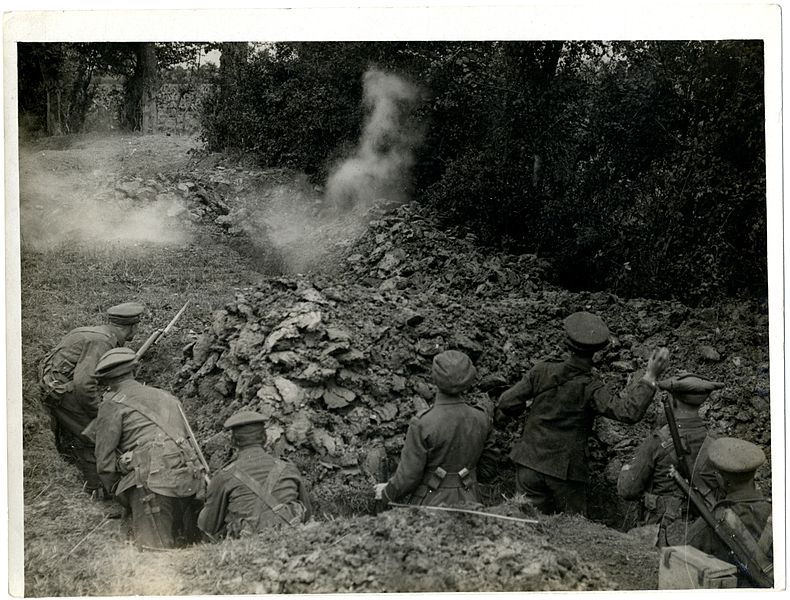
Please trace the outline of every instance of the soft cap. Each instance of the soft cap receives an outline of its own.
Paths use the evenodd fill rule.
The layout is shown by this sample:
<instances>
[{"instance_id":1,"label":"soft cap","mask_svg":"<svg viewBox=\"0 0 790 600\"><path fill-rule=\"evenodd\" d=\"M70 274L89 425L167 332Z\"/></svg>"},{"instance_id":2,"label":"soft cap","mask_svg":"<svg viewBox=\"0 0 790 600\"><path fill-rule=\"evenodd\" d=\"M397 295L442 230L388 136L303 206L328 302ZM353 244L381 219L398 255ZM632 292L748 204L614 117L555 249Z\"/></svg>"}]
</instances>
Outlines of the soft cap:
<instances>
[{"instance_id":1,"label":"soft cap","mask_svg":"<svg viewBox=\"0 0 790 600\"><path fill-rule=\"evenodd\" d=\"M94 370L94 376L97 378L113 378L128 373L132 372L139 362L135 353L132 349L124 347L120 347L109 350L99 360Z\"/></svg>"},{"instance_id":2,"label":"soft cap","mask_svg":"<svg viewBox=\"0 0 790 600\"><path fill-rule=\"evenodd\" d=\"M243 410L235 413L224 422L223 427L227 429L255 423L266 423L266 418L258 412L247 410Z\"/></svg>"},{"instance_id":3,"label":"soft cap","mask_svg":"<svg viewBox=\"0 0 790 600\"><path fill-rule=\"evenodd\" d=\"M718 438L711 443L708 454L710 462L720 471L726 473L745 474L753 472L766 461L766 456L762 449L753 443L736 438Z\"/></svg>"},{"instance_id":4,"label":"soft cap","mask_svg":"<svg viewBox=\"0 0 790 600\"><path fill-rule=\"evenodd\" d=\"M470 387L476 376L476 370L471 360L465 353L455 350L449 350L434 356L432 367L432 378L435 385L442 391L451 395L457 395Z\"/></svg>"},{"instance_id":5,"label":"soft cap","mask_svg":"<svg viewBox=\"0 0 790 600\"><path fill-rule=\"evenodd\" d=\"M140 316L145 309L143 305L136 302L127 302L108 308L107 313L110 322L119 325L130 325L140 322Z\"/></svg>"},{"instance_id":6,"label":"soft cap","mask_svg":"<svg viewBox=\"0 0 790 600\"><path fill-rule=\"evenodd\" d=\"M566 337L569 346L573 349L585 352L595 352L602 349L608 345L610 332L603 320L598 316L588 312L576 312L567 317L564 322Z\"/></svg>"},{"instance_id":7,"label":"soft cap","mask_svg":"<svg viewBox=\"0 0 790 600\"><path fill-rule=\"evenodd\" d=\"M677 376L657 382L657 384L660 389L667 391L684 403L692 405L699 405L703 403L712 391L722 389L725 385L725 383L708 380L692 373L683 373Z\"/></svg>"}]
</instances>

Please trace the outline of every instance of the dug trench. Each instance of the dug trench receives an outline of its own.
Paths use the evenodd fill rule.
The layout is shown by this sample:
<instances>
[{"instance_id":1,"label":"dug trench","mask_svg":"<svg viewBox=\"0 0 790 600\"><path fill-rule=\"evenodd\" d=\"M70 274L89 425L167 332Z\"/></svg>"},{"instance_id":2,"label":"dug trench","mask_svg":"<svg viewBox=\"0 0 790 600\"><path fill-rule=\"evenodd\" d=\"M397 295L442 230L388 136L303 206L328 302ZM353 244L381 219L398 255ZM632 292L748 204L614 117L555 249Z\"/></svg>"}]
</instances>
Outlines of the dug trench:
<instances>
[{"instance_id":1,"label":"dug trench","mask_svg":"<svg viewBox=\"0 0 790 600\"><path fill-rule=\"evenodd\" d=\"M529 524L471 515L437 514L398 507L376 514L371 489L395 469L409 419L431 402L430 361L438 351L457 347L472 356L481 376L468 398L490 411L496 395L538 360L562 357L561 318L577 309L599 313L613 330L612 344L597 357L597 371L607 384L622 390L635 381L652 348L666 345L672 353L670 373L689 370L728 384L701 408L711 429L757 442L770 454L767 318L753 301L732 301L696 310L675 302L622 298L606 293L571 293L550 283L551 265L533 255L510 256L482 249L457 232L441 230L435 215L417 205L374 204L345 228L343 218L308 220L323 211L314 193L285 172L256 169L219 156L189 155L189 143L150 136L107 140L78 140L69 149L40 149L22 157L22 166L53 167L62 190L86 187L85 174L93 175L91 199L107 209L153 211L159 231L153 240L116 229L107 239L56 239L47 244L30 244L32 232L47 231L48 206L39 207L50 179L29 179L22 186L23 413L26 595L173 594L378 591L472 591L653 589L657 586L658 552L625 532L635 524L636 506L618 499L614 484L620 467L660 418L658 399L635 427L599 418L590 442L591 480L589 519L557 515ZM57 456L35 386L35 365L67 329L95 321L104 306L127 299L142 300L150 310L138 344L189 299L192 306L175 331L152 351L139 372L140 379L178 394L213 470L231 458L222 422L237 409L254 409L267 416L268 449L297 463L311 486L316 512L314 520L293 530L154 554L139 554L123 545L115 520L105 520L106 508L80 494L75 470ZM512 467L505 457L521 426L515 421L495 434L503 456L498 478L482 487L487 510L509 516L535 518L513 494ZM327 239L318 252L293 254L278 238L278 223L264 218L294 188L314 244ZM758 473L758 484L770 494L771 471L768 463ZM99 150L106 157L98 174L92 159Z\"/></svg>"}]
</instances>

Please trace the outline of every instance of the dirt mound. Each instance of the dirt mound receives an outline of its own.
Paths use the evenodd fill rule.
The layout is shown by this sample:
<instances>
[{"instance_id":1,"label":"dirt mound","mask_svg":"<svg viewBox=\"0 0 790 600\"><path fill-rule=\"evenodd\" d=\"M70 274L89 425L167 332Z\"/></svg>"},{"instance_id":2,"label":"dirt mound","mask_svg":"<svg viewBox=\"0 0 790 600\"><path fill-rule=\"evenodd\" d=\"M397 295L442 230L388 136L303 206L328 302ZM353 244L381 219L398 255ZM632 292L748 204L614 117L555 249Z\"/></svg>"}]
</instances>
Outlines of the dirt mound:
<instances>
[{"instance_id":1,"label":"dirt mound","mask_svg":"<svg viewBox=\"0 0 790 600\"><path fill-rule=\"evenodd\" d=\"M445 592L628 589L654 589L657 583L658 556L655 549L633 543L621 534L618 542L639 567L631 569L630 580L617 570L612 577L586 551L582 554L555 541L559 529L584 531L586 539L597 539L601 546L610 542L604 528L580 518L556 520L552 523L526 524L470 515L397 508L378 515L308 524L287 532L287 537L275 535L223 542L221 553L205 551L185 567L196 585L191 593L206 594L361 592ZM563 531L562 537L571 537L570 531Z\"/></svg>"},{"instance_id":2,"label":"dirt mound","mask_svg":"<svg viewBox=\"0 0 790 600\"><path fill-rule=\"evenodd\" d=\"M752 303L733 303L717 309L693 310L679 303L620 298L608 293L569 293L541 282L546 264L532 256L485 257L473 244L436 231L430 218L412 206L403 206L372 221L369 232L347 251L350 268L344 273L272 278L257 287L240 291L233 302L213 315L213 324L188 347L178 384L216 466L228 457L220 423L235 411L244 408L260 411L270 420L268 445L275 453L293 458L307 471L320 502L330 512L346 512L368 506L359 496L368 492L372 478L379 479L394 468L409 419L432 400L431 357L447 348L468 352L478 367L481 376L469 399L491 408L491 398L538 360L562 357L561 317L579 309L599 313L613 330L612 344L599 355L598 372L606 382L622 390L655 346L667 345L672 353L671 374L685 369L727 382L727 388L713 396L702 412L719 432L746 437L766 447L771 443L768 422L767 319ZM626 506L614 497L613 484L620 467L660 417L658 402L643 422L634 427L599 418L591 444L593 479L592 515L618 527L629 527ZM518 432L517 422L498 436L504 452ZM768 465L759 473L763 483L770 485ZM507 492L507 467L503 464L503 491ZM349 507L338 506L339 496L348 498Z\"/></svg>"}]
</instances>

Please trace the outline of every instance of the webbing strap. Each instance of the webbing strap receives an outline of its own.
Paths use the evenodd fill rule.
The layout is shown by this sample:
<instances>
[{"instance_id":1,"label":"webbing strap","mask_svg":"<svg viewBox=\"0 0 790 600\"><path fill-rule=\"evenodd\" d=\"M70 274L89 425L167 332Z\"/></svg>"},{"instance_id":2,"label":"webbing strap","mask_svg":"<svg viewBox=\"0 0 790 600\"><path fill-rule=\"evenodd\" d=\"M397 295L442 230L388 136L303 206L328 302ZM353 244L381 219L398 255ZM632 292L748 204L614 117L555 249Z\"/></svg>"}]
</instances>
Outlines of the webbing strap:
<instances>
[{"instance_id":1,"label":"webbing strap","mask_svg":"<svg viewBox=\"0 0 790 600\"><path fill-rule=\"evenodd\" d=\"M268 490L272 490L284 468L283 463L277 462L267 478L267 490L248 474L235 466L231 471L234 477L247 487L267 505L269 509L290 526L294 525L278 510L284 506L276 500Z\"/></svg>"}]
</instances>

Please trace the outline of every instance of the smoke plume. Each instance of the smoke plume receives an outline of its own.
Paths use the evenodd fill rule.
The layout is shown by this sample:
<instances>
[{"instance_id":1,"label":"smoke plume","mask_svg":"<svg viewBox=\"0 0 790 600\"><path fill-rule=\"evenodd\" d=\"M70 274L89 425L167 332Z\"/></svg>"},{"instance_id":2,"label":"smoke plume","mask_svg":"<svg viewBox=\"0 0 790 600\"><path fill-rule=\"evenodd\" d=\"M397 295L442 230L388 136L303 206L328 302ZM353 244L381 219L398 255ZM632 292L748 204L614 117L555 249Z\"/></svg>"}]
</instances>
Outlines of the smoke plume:
<instances>
[{"instance_id":1,"label":"smoke plume","mask_svg":"<svg viewBox=\"0 0 790 600\"><path fill-rule=\"evenodd\" d=\"M401 202L407 199L410 186L411 168L414 162L414 151L421 141L423 135L410 116L418 98L418 89L398 76L370 69L364 76L364 101L369 114L355 153L340 164L329 176L326 187L326 199L330 205L345 210L369 207L375 200L382 198L392 201Z\"/></svg>"},{"instance_id":2,"label":"smoke plume","mask_svg":"<svg viewBox=\"0 0 790 600\"><path fill-rule=\"evenodd\" d=\"M255 224L248 222L276 248L284 271L304 272L327 267L333 256L352 243L366 231L370 208L377 203L394 204L408 201L411 187L411 170L415 157L415 150L422 141L422 130L412 115L419 99L418 89L400 77L377 70L369 70L364 76L364 99L367 115L362 134L352 154L339 162L328 177L323 197L305 183L268 190L266 205L254 211L258 217Z\"/></svg>"}]
</instances>

